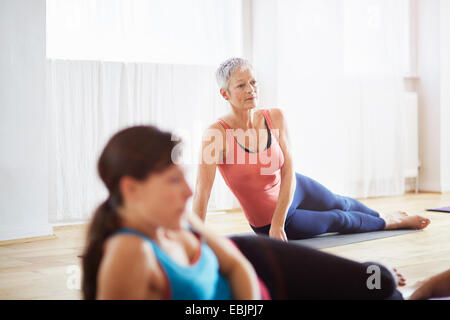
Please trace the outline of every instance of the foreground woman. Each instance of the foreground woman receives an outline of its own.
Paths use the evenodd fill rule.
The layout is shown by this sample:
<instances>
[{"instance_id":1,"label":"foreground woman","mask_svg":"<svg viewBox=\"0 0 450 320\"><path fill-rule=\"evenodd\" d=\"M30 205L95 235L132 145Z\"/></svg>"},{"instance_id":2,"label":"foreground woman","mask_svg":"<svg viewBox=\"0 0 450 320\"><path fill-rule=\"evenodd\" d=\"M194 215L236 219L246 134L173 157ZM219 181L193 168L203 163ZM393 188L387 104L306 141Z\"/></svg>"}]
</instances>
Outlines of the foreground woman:
<instances>
[{"instance_id":1,"label":"foreground woman","mask_svg":"<svg viewBox=\"0 0 450 320\"><path fill-rule=\"evenodd\" d=\"M286 123L283 113L280 109L257 110L258 87L253 70L248 61L238 58L233 58L224 62L216 72L221 95L230 104L230 111L207 129L204 136L194 198L193 210L204 221L211 190L215 179L216 168L218 168L227 185L239 201L249 223L255 233L283 240L308 238L328 232L353 233L393 229L425 229L431 220L418 216L410 216L402 211L383 216L354 199L335 194L313 179L294 172Z\"/></svg>"},{"instance_id":2,"label":"foreground woman","mask_svg":"<svg viewBox=\"0 0 450 320\"><path fill-rule=\"evenodd\" d=\"M138 126L125 129L114 135L103 150L98 163L99 174L109 192L108 198L99 206L92 219L88 232L82 263L83 274L82 289L85 299L252 299L383 299L402 298L396 287L405 283L400 275L394 274L383 266L375 263L362 264L312 249L263 237L244 236L228 239L217 236L206 229L197 216L185 214L185 206L192 193L185 179L183 171L174 159L176 142L172 141L172 135L150 126ZM377 285L375 289L370 286L373 268L379 271L374 275Z\"/></svg>"}]
</instances>

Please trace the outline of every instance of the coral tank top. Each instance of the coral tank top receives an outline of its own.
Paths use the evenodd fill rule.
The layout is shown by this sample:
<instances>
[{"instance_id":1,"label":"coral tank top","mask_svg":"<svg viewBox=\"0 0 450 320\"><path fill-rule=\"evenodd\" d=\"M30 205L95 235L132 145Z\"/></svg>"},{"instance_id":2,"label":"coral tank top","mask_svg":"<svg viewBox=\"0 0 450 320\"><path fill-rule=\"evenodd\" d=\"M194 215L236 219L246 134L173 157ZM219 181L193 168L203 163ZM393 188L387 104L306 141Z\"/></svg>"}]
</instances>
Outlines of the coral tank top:
<instances>
[{"instance_id":1,"label":"coral tank top","mask_svg":"<svg viewBox=\"0 0 450 320\"><path fill-rule=\"evenodd\" d=\"M222 162L217 165L220 172L224 180L239 202L249 223L255 227L262 227L270 224L277 204L280 189L281 177L281 169L284 163L284 156L278 140L278 136L275 132L269 115L267 110L261 110L269 127L272 141L270 147L258 152L246 152L237 142L233 134L233 129L229 127L227 123L221 119L217 119L226 130L226 136L227 152Z\"/></svg>"}]
</instances>

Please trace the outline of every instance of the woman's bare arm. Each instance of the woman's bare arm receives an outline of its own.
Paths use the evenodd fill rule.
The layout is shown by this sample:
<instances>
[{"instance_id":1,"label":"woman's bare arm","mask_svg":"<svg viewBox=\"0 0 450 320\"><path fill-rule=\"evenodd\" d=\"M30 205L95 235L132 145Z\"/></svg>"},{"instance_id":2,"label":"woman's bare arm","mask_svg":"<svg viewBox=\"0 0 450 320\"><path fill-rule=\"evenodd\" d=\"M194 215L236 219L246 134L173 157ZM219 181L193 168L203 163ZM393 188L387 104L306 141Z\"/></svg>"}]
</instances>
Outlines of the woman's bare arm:
<instances>
[{"instance_id":1,"label":"woman's bare arm","mask_svg":"<svg viewBox=\"0 0 450 320\"><path fill-rule=\"evenodd\" d=\"M410 300L421 300L433 298L450 297L450 269L444 272L434 276L430 278L426 281L411 295Z\"/></svg>"},{"instance_id":2,"label":"woman's bare arm","mask_svg":"<svg viewBox=\"0 0 450 320\"><path fill-rule=\"evenodd\" d=\"M216 123L210 126L205 132L203 136L201 149L199 157L199 162L193 202L193 212L197 214L203 222L205 221L208 203L215 178L217 163L222 160L226 145L225 130L220 126L222 125Z\"/></svg>"},{"instance_id":3,"label":"woman's bare arm","mask_svg":"<svg viewBox=\"0 0 450 320\"><path fill-rule=\"evenodd\" d=\"M281 180L279 196L274 214L271 223L271 227L269 233L270 237L282 240L287 241L287 237L284 230L284 226L287 212L292 201L296 185L295 182L295 173L293 166L292 156L290 150L290 142L286 122L282 112L280 109L270 109L270 115L274 128L279 130L279 141L284 157L284 163L281 169Z\"/></svg>"}]
</instances>

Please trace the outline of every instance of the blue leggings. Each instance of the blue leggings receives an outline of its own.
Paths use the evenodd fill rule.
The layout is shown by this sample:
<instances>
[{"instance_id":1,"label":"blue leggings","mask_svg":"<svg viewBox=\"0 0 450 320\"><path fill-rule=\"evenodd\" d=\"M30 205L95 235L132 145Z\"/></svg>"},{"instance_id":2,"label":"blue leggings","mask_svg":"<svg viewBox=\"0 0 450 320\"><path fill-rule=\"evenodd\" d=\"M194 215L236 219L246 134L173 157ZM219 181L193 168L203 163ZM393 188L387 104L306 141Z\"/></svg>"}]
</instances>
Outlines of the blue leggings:
<instances>
[{"instance_id":1,"label":"blue leggings","mask_svg":"<svg viewBox=\"0 0 450 320\"><path fill-rule=\"evenodd\" d=\"M325 187L316 181L303 175L296 173L296 187L294 197L287 214L285 225L285 231L288 239L293 240L309 238L325 233L331 232L346 233L357 233L375 231L384 229L386 224L377 212L367 207L360 202L354 199L334 194ZM256 228L251 226L255 233L269 235L270 225Z\"/></svg>"}]
</instances>

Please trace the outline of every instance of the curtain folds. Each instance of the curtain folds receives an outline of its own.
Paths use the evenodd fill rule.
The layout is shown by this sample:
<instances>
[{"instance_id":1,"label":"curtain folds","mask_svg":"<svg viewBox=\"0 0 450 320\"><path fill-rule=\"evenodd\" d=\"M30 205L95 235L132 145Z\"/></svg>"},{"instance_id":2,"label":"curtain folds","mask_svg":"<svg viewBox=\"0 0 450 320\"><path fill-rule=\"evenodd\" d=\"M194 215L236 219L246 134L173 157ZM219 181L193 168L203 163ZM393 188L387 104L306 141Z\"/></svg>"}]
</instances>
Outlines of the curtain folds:
<instances>
[{"instance_id":1,"label":"curtain folds","mask_svg":"<svg viewBox=\"0 0 450 320\"><path fill-rule=\"evenodd\" d=\"M285 112L292 142L295 170L316 179L335 192L354 197L367 197L396 195L404 193L404 176L402 165L402 135L401 124L404 95L403 79L408 64L407 39L407 0L289 0L281 1L269 0L262 2L255 1L254 51L254 63L257 70L262 70L262 103L279 107ZM264 24L272 26L273 32L265 33Z\"/></svg>"},{"instance_id":2,"label":"curtain folds","mask_svg":"<svg viewBox=\"0 0 450 320\"><path fill-rule=\"evenodd\" d=\"M189 184L194 188L197 169L198 156L203 132L215 119L227 112L228 107L219 94L214 76L215 67L86 61L47 60L47 98L50 109L50 168L51 172L49 181L50 197L50 222L74 221L88 219L97 205L108 196L98 176L96 165L101 151L110 137L117 131L130 125L147 124L155 125L162 129L172 131L175 139L181 138L184 146L183 162L185 166ZM218 173L211 195L209 210L222 210L236 208L238 204Z\"/></svg>"},{"instance_id":3,"label":"curtain folds","mask_svg":"<svg viewBox=\"0 0 450 320\"><path fill-rule=\"evenodd\" d=\"M186 170L190 187L195 188L198 153L204 129L229 109L219 93L214 76L217 65L230 56L242 56L243 23L240 1L191 0L189 7L184 1L96 0L71 1L47 0L47 100L50 111L49 201L51 222L68 222L88 219L97 205L108 196L96 173L96 161L107 140L119 129L136 124L152 124L175 133L183 139ZM295 170L319 181L336 193L354 197L367 197L396 195L404 192L403 158L401 127L405 66L409 64L406 48L407 0L267 0L252 2L251 18L252 60L260 85L260 108L280 107L285 113L290 133ZM208 210L224 210L239 207L238 203L217 172ZM145 19L150 11L154 19ZM170 26L178 21L177 29ZM173 6L181 10L170 11Z\"/></svg>"}]
</instances>

